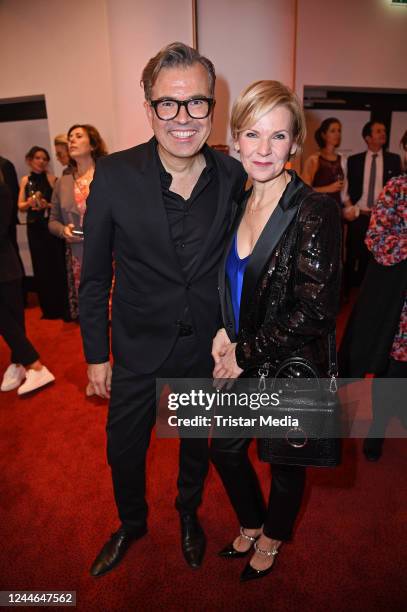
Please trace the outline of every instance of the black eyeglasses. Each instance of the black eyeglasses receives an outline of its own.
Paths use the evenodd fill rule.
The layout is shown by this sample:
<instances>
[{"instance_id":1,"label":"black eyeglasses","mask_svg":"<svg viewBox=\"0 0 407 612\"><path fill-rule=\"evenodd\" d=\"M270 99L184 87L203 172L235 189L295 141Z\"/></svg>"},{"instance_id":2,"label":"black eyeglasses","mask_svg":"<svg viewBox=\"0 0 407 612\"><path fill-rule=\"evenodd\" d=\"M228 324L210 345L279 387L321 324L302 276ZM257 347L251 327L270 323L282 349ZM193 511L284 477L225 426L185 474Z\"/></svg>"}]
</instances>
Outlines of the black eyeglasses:
<instances>
[{"instance_id":1,"label":"black eyeglasses","mask_svg":"<svg viewBox=\"0 0 407 612\"><path fill-rule=\"evenodd\" d=\"M160 120L168 121L174 119L179 113L181 106L185 107L188 114L191 118L198 119L204 119L208 116L214 104L214 98L199 97L182 101L171 99L150 100L150 104L154 109L157 116Z\"/></svg>"}]
</instances>

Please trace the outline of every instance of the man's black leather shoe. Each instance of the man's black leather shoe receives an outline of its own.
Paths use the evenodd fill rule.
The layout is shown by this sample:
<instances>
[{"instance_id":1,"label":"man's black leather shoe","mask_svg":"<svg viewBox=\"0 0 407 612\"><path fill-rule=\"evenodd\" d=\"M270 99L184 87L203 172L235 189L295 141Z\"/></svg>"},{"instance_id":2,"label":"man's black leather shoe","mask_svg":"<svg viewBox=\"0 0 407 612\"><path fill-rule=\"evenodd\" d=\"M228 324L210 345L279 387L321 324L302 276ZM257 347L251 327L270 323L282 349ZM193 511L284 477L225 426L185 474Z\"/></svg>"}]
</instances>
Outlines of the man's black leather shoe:
<instances>
[{"instance_id":1,"label":"man's black leather shoe","mask_svg":"<svg viewBox=\"0 0 407 612\"><path fill-rule=\"evenodd\" d=\"M382 454L382 450L384 439L382 438L369 438L369 437L364 440L363 445L363 452L365 456L368 461L375 462L379 460Z\"/></svg>"},{"instance_id":2,"label":"man's black leather shoe","mask_svg":"<svg viewBox=\"0 0 407 612\"><path fill-rule=\"evenodd\" d=\"M206 546L206 538L203 530L195 514L189 514L185 515L180 515L181 527L181 537L182 549L184 557L189 566L193 568L199 568L202 563Z\"/></svg>"},{"instance_id":3,"label":"man's black leather shoe","mask_svg":"<svg viewBox=\"0 0 407 612\"><path fill-rule=\"evenodd\" d=\"M114 568L122 559L130 546L135 540L140 538L143 534L138 535L130 534L121 526L119 530L112 534L110 539L105 544L93 563L90 570L90 574L95 577L102 576Z\"/></svg>"}]
</instances>

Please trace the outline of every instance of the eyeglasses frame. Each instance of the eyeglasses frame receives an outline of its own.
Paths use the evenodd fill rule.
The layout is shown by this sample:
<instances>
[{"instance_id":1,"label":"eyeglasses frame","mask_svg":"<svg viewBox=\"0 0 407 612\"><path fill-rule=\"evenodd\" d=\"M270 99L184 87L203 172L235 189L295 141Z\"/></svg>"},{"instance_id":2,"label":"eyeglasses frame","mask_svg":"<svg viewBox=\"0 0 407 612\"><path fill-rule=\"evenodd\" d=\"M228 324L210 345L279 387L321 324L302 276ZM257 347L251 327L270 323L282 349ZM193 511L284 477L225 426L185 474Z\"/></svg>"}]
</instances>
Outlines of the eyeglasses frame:
<instances>
[{"instance_id":1,"label":"eyeglasses frame","mask_svg":"<svg viewBox=\"0 0 407 612\"><path fill-rule=\"evenodd\" d=\"M150 100L150 105L154 110L157 118L163 121L170 121L176 118L178 115L182 106L184 107L189 117L193 119L198 119L198 120L207 118L210 114L214 106L215 102L215 98L210 98L203 96L197 96L181 101L176 99L170 98L162 98L155 100ZM176 114L172 117L167 119L163 119L158 115L157 108L158 104L166 101L175 102L178 106ZM208 111L206 115L202 117L193 117L190 113L188 109L188 103L197 100L204 101L208 103Z\"/></svg>"}]
</instances>

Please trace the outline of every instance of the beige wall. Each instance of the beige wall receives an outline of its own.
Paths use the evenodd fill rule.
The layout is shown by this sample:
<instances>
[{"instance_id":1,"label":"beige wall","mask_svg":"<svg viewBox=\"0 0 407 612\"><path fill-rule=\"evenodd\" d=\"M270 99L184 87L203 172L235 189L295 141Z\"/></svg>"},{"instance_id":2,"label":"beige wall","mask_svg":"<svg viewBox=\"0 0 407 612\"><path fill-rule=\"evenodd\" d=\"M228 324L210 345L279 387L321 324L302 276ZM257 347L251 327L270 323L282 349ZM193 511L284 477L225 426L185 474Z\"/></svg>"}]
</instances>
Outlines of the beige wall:
<instances>
[{"instance_id":1,"label":"beige wall","mask_svg":"<svg viewBox=\"0 0 407 612\"><path fill-rule=\"evenodd\" d=\"M260 79L278 79L292 86L294 53L295 0L208 0L198 0L198 42L200 52L206 55L214 62L218 78L216 93L217 102L214 124L210 142L231 145L228 123L230 109L234 100L242 89L253 81Z\"/></svg>"},{"instance_id":2,"label":"beige wall","mask_svg":"<svg viewBox=\"0 0 407 612\"><path fill-rule=\"evenodd\" d=\"M405 60L406 54L407 7L392 7L387 0L303 0L298 0L298 29L296 63L296 90L302 95L304 85L334 85L360 87L407 88Z\"/></svg>"},{"instance_id":3,"label":"beige wall","mask_svg":"<svg viewBox=\"0 0 407 612\"><path fill-rule=\"evenodd\" d=\"M51 137L64 131L76 122L89 122L95 124L111 147L114 140L112 113L112 87L105 4L104 0L67 1L63 0L3 0L0 4L0 57L8 59L2 59L2 71L0 83L0 98L45 94L50 132Z\"/></svg>"},{"instance_id":4,"label":"beige wall","mask_svg":"<svg viewBox=\"0 0 407 612\"><path fill-rule=\"evenodd\" d=\"M192 45L192 7L191 0L107 0L112 72L114 113L117 142L116 149L126 148L145 141L151 137L152 133L147 121L143 107L144 95L139 83L142 71L149 58L156 54L158 50L167 44L177 40Z\"/></svg>"},{"instance_id":5,"label":"beige wall","mask_svg":"<svg viewBox=\"0 0 407 612\"><path fill-rule=\"evenodd\" d=\"M140 72L145 63L159 48L175 40L192 43L192 1L186 0L0 0L0 55L3 59L0 83L0 99L45 93L51 136L66 129L74 122L92 122L99 128L111 151L130 146L148 139L151 133L144 116L142 91L139 87ZM404 35L407 30L407 10L402 7L391 8L386 0L298 0L296 88L301 95L304 84L406 88ZM230 143L227 124L231 103L243 87L254 80L262 78L278 79L292 85L294 76L295 0L198 0L199 48L214 61L218 75L216 115L211 142Z\"/></svg>"}]
</instances>

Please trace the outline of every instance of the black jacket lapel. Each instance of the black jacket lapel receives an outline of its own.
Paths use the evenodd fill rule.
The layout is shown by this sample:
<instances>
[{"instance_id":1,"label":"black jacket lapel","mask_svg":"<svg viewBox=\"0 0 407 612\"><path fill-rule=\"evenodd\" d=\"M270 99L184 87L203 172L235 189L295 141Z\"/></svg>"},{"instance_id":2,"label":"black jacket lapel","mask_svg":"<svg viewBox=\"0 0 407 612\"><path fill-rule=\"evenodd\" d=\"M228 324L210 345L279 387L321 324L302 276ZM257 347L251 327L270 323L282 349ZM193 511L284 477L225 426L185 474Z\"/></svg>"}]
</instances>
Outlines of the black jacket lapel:
<instances>
[{"instance_id":1,"label":"black jacket lapel","mask_svg":"<svg viewBox=\"0 0 407 612\"><path fill-rule=\"evenodd\" d=\"M194 265L190 273L188 280L192 279L198 270L200 270L203 262L210 247L214 240L218 235L228 207L230 207L231 199L232 176L227 167L220 162L216 156L213 156L213 162L216 167L218 178L219 189L218 194L216 213L206 238Z\"/></svg>"},{"instance_id":2,"label":"black jacket lapel","mask_svg":"<svg viewBox=\"0 0 407 612\"><path fill-rule=\"evenodd\" d=\"M225 244L224 252L220 264L218 276L218 287L223 321L227 332L232 342L235 338L235 326L234 315L227 283L226 272L226 262L236 233L243 215L250 192L249 191L242 205L237 210L236 216L232 222Z\"/></svg>"},{"instance_id":3,"label":"black jacket lapel","mask_svg":"<svg viewBox=\"0 0 407 612\"><path fill-rule=\"evenodd\" d=\"M306 187L294 172L290 172L292 179L286 188L277 206L263 230L250 257L248 265L245 272L242 291L240 311L240 320L244 317L249 306L259 278L263 271L264 267L271 257L279 242L296 215L300 203L304 196L312 190Z\"/></svg>"}]
</instances>

